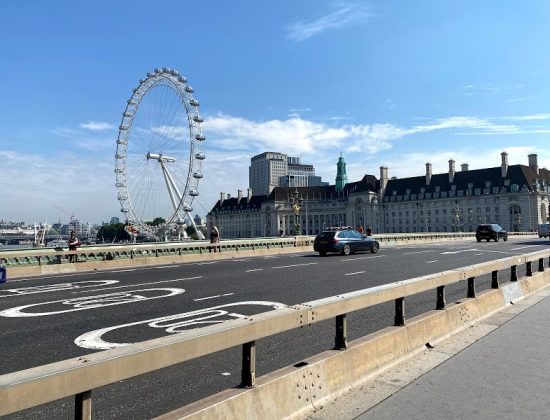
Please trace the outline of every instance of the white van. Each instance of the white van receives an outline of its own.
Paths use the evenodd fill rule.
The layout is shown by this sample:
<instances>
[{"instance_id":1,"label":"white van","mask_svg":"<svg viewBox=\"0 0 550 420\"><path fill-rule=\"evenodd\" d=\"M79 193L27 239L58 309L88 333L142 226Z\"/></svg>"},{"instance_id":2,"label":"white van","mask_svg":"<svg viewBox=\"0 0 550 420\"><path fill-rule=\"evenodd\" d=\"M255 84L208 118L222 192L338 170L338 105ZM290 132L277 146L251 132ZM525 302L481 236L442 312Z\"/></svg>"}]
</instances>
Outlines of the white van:
<instances>
[{"instance_id":1,"label":"white van","mask_svg":"<svg viewBox=\"0 0 550 420\"><path fill-rule=\"evenodd\" d=\"M538 232L539 238L545 237L545 238L550 236L550 224L546 223L548 224L539 224L538 227Z\"/></svg>"}]
</instances>

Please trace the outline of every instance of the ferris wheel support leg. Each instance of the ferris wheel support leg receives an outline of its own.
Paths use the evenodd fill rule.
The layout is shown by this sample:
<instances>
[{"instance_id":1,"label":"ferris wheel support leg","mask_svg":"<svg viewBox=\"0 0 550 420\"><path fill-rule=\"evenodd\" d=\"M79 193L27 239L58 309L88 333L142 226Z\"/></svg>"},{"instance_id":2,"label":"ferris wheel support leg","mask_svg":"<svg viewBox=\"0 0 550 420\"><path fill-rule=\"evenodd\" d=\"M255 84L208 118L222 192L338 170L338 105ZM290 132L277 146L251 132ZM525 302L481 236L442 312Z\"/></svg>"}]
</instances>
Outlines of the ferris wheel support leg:
<instances>
[{"instance_id":1,"label":"ferris wheel support leg","mask_svg":"<svg viewBox=\"0 0 550 420\"><path fill-rule=\"evenodd\" d=\"M198 239L202 240L206 239L204 235L197 227L194 221L194 220L189 212L186 212L187 215L189 220L190 220L193 227L194 228L197 235Z\"/></svg>"},{"instance_id":2,"label":"ferris wheel support leg","mask_svg":"<svg viewBox=\"0 0 550 420\"><path fill-rule=\"evenodd\" d=\"M163 173L163 174L168 191L172 204L174 208L174 212L178 210L178 204L181 199L179 192L175 186L174 182L162 160L159 160ZM179 200L176 201L175 194Z\"/></svg>"}]
</instances>

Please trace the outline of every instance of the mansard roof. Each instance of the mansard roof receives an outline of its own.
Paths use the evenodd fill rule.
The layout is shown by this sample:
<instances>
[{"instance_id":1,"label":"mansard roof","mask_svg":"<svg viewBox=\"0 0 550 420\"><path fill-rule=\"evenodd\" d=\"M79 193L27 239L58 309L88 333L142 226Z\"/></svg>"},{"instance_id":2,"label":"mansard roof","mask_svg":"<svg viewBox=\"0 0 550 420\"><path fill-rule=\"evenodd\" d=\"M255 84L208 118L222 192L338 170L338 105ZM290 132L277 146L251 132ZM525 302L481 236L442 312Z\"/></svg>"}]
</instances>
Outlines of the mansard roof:
<instances>
[{"instance_id":1,"label":"mansard roof","mask_svg":"<svg viewBox=\"0 0 550 420\"><path fill-rule=\"evenodd\" d=\"M379 188L379 183L375 176L369 175L365 175L360 181L348 183L345 185L343 190L339 192L336 189L335 185L330 185L310 187L277 187L273 189L268 198L277 201L288 201L288 197L297 189L304 199L326 199L342 197L346 196L350 194L366 192L377 192Z\"/></svg>"},{"instance_id":2,"label":"mansard roof","mask_svg":"<svg viewBox=\"0 0 550 420\"><path fill-rule=\"evenodd\" d=\"M262 203L272 201L288 201L290 195L297 189L304 199L312 200L315 199L328 199L342 197L346 196L350 194L365 192L377 192L379 188L379 181L373 175L366 175L359 181L346 184L343 191L339 192L335 191L335 185L331 185L310 187L275 187L269 195L253 196L249 200L247 196L243 196L239 201L238 197L225 198L222 203L218 200L211 211L241 209L257 209L261 208Z\"/></svg>"},{"instance_id":3,"label":"mansard roof","mask_svg":"<svg viewBox=\"0 0 550 420\"><path fill-rule=\"evenodd\" d=\"M225 198L221 204L219 199L214 206L211 211L217 210L232 209L253 209L255 208L260 209L263 202L268 200L266 195L262 195L260 196L253 196L248 199L248 196L243 196L239 201L238 197L233 197L226 199Z\"/></svg>"},{"instance_id":4,"label":"mansard roof","mask_svg":"<svg viewBox=\"0 0 550 420\"><path fill-rule=\"evenodd\" d=\"M437 186L441 191L451 191L451 185L455 185L457 190L467 190L470 183L473 189L480 188L486 188L486 181L490 181L490 187L504 187L504 180L509 180L511 186L517 184L521 190L524 186L533 191L533 185L536 180L542 180L546 182L550 182L550 172L546 169L539 169L539 175L532 167L521 165L509 165L506 178L502 178L501 167L488 168L456 172L452 183L449 182L449 174L445 173L432 175L430 185L426 185L426 175L421 176L397 179L390 179L387 184L385 192L385 196L392 196L396 190L396 195L406 195L406 190L409 189L411 194L419 194L422 187L426 193L435 192Z\"/></svg>"}]
</instances>

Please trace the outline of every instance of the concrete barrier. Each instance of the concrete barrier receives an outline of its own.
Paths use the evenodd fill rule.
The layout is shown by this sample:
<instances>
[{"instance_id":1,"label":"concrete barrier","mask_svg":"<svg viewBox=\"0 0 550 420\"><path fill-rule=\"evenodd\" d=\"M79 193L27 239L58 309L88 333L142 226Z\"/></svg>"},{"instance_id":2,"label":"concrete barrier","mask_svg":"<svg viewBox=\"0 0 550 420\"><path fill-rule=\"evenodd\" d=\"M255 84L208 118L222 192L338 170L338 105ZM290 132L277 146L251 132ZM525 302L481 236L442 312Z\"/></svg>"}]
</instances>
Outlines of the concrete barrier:
<instances>
[{"instance_id":1,"label":"concrete barrier","mask_svg":"<svg viewBox=\"0 0 550 420\"><path fill-rule=\"evenodd\" d=\"M511 283L497 290L490 290L480 293L475 299L464 299L450 305L443 310L434 310L410 319L405 326L390 327L351 342L346 350L330 350L305 360L295 365L284 368L259 378L255 387L247 389L230 389L159 417L158 420L190 419L196 420L219 419L237 420L245 417L250 419L289 418L309 410L321 408L323 404L353 386L359 385L373 375L401 360L425 349L427 343L433 343L461 330L486 317L510 305L508 289L514 289L513 294L519 299L537 290L550 284L550 271L535 274L516 283ZM516 296L519 288L520 295Z\"/></svg>"}]
</instances>

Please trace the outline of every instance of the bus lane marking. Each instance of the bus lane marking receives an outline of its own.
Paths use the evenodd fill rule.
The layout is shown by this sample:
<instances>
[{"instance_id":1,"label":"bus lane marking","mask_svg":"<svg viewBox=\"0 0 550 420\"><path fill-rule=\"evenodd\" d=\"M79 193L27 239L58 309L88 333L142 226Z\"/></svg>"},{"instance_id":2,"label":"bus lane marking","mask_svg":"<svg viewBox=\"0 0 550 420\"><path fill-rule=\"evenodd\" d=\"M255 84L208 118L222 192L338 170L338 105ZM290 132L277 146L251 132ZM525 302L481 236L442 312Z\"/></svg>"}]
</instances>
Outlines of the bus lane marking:
<instances>
[{"instance_id":1,"label":"bus lane marking","mask_svg":"<svg viewBox=\"0 0 550 420\"><path fill-rule=\"evenodd\" d=\"M104 335L116 330L141 326L164 330L168 334L180 333L198 325L206 326L214 324L219 324L231 319L243 319L247 316L236 312L231 312L231 307L242 306L266 306L272 309L278 309L288 307L285 305L277 302L263 301L245 301L231 303L173 315L166 316L108 327L88 332L77 337L73 342L79 347L88 349L103 350L124 347L134 343L122 343L110 342L103 338Z\"/></svg>"},{"instance_id":2,"label":"bus lane marking","mask_svg":"<svg viewBox=\"0 0 550 420\"><path fill-rule=\"evenodd\" d=\"M0 311L0 316L7 317L30 317L54 315L72 312L99 308L130 303L140 302L174 296L184 293L185 289L173 288L152 288L150 289L144 289L127 292L120 292L108 294L59 300L41 303L20 306ZM53 310L45 312L25 312L26 309L43 307L48 305L54 307ZM72 309L61 309L68 306Z\"/></svg>"}]
</instances>

